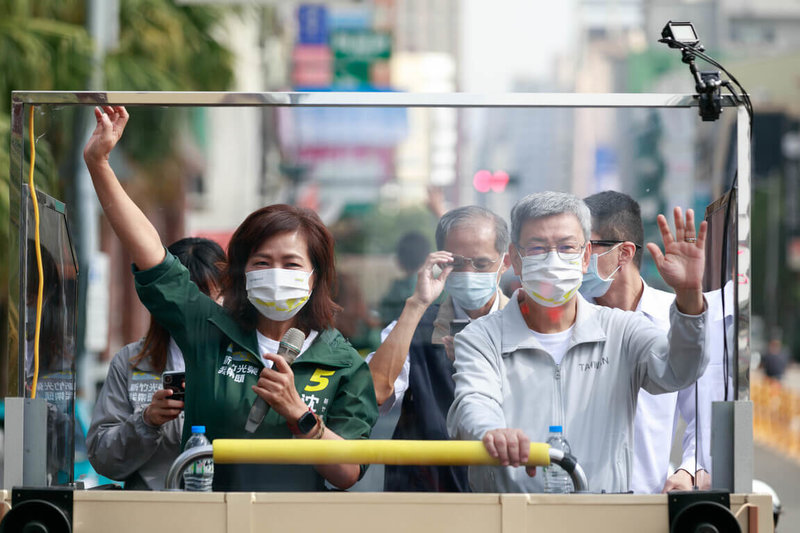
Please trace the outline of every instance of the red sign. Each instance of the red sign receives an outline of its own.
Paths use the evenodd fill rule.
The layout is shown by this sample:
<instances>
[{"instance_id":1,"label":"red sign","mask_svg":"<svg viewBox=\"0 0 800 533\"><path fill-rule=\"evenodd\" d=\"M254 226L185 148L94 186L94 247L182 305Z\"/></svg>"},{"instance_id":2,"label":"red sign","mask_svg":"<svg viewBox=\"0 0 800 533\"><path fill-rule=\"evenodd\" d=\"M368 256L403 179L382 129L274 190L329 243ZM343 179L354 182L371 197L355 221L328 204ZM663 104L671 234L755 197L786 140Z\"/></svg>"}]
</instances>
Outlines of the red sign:
<instances>
[{"instance_id":1,"label":"red sign","mask_svg":"<svg viewBox=\"0 0 800 533\"><path fill-rule=\"evenodd\" d=\"M292 83L294 87L315 88L328 88L333 82L333 63L331 49L326 45L296 45L292 54L293 67L292 72Z\"/></svg>"}]
</instances>

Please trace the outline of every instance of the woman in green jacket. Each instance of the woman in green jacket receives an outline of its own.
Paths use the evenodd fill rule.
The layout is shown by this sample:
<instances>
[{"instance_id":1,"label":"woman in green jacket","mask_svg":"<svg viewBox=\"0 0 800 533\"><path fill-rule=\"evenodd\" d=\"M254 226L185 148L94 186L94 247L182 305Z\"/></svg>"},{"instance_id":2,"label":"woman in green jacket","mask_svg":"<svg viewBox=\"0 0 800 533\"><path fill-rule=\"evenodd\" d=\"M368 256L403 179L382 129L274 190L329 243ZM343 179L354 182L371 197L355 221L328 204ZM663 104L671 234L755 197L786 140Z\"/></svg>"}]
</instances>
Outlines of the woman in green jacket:
<instances>
[{"instance_id":1,"label":"woman in green jacket","mask_svg":"<svg viewBox=\"0 0 800 533\"><path fill-rule=\"evenodd\" d=\"M332 235L313 211L286 205L271 205L254 212L236 229L229 244L227 269L223 277L223 307L201 293L189 279L185 268L163 246L156 230L122 188L108 162L108 156L122 135L129 113L122 107L95 108L97 125L84 150L84 157L105 215L133 260L137 293L154 318L167 328L185 356L186 376L184 443L191 425L206 425L208 438L301 438L346 439L367 438L378 415L369 367L333 326L334 313L339 309L330 296L335 276ZM342 489L350 488L363 474L363 465L216 465L213 490L324 490L325 482ZM290 328L297 328L307 335L300 354L292 366L276 354L280 340ZM250 408L258 396L271 407L253 435L244 430Z\"/></svg>"}]
</instances>

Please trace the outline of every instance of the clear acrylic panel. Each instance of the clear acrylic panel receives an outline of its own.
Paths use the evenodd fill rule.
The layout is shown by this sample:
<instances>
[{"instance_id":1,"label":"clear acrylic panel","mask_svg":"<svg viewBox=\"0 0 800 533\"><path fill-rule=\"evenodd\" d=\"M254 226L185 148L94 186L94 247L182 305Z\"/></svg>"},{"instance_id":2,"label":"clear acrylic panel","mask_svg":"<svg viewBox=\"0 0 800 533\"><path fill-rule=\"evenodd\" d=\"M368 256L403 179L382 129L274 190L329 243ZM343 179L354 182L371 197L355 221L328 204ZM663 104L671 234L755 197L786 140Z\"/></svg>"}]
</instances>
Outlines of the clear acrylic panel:
<instances>
[{"instance_id":1,"label":"clear acrylic panel","mask_svg":"<svg viewBox=\"0 0 800 533\"><path fill-rule=\"evenodd\" d=\"M357 93L345 95L311 95L321 102L310 106L293 105L303 100L284 95L235 95L226 99L199 95L198 99L212 105L192 105L192 95L159 101L159 94L132 96L131 119L120 146L112 153L111 164L127 192L157 227L165 245L188 235L212 238L225 247L237 225L253 210L272 203L291 203L316 210L336 239L339 314L336 325L363 356L378 348L382 327L397 318L414 284L415 260L436 249L434 232L439 215L452 208L473 204L489 208L508 221L512 205L527 194L547 190L569 191L580 197L611 189L630 194L641 206L646 241L662 244L654 218L662 212L670 219L673 206L692 207L700 218L707 213L711 226L706 277L709 309L715 309L709 328L719 372L713 383L702 384L711 394L684 399L700 421L710 420L711 399L734 399L737 301L731 281L736 271L732 258L739 245L737 204L713 204L731 185L736 160L734 110L717 123L701 123L694 107L632 106L579 105L580 95L570 95L561 104L557 94L543 107L527 106L523 97L513 94L505 105L483 105L503 98L431 95L427 104L360 105ZM91 130L91 105L37 104L37 144L52 153L52 193L67 202L78 262L85 273L78 310L76 266L65 259L65 229L48 231L46 248L55 259L64 312L58 315L59 327L78 331L77 337L65 336L52 358L58 369L41 381L45 387L67 387L72 397L76 387L74 365L80 359L79 387L83 411L88 413L110 358L123 346L142 337L150 318L135 296L129 261L99 210L79 154ZM662 426L675 437L671 461L678 468L694 452L671 417ZM667 290L646 250L641 267L642 277L653 287ZM709 436L702 427L696 431L699 463L709 470ZM376 425L372 438L391 438L398 408ZM380 468L372 467L360 487L364 490L380 490ZM397 257L398 241L412 232L418 239L407 257ZM520 282L511 269L502 277L501 288L510 295ZM73 408L54 393L52 401L64 414ZM23 254L27 248L27 234L19 244ZM25 383L30 375L26 348ZM675 397L672 412L682 415ZM19 266L30 273L30 259ZM727 282L724 302L719 289Z\"/></svg>"},{"instance_id":2,"label":"clear acrylic panel","mask_svg":"<svg viewBox=\"0 0 800 533\"><path fill-rule=\"evenodd\" d=\"M47 401L47 466L48 484L61 485L72 482L75 432L74 404L76 391L76 341L78 268L68 228L64 204L40 191L36 192L39 208L39 226L37 231L32 200L27 186L23 186L23 197L26 208L26 230L23 235L25 276L21 276L24 311L21 315L21 347L24 354L23 377L25 397L33 397L35 384L35 396ZM36 237L38 232L39 246L43 277L38 352L35 348L39 278Z\"/></svg>"}]
</instances>

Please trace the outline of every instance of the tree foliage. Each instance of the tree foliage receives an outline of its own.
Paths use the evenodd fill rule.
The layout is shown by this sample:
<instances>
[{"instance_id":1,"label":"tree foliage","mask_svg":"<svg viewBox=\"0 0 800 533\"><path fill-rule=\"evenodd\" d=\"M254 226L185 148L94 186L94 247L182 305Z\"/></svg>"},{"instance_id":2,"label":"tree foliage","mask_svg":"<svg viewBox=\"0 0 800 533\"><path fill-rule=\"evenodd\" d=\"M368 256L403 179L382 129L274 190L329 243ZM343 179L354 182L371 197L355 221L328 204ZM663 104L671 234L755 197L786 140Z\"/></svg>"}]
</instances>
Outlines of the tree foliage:
<instances>
[{"instance_id":1,"label":"tree foliage","mask_svg":"<svg viewBox=\"0 0 800 533\"><path fill-rule=\"evenodd\" d=\"M120 35L118 47L106 55L104 70L107 90L153 91L162 90L226 90L233 80L232 55L214 36L224 12L218 8L202 6L178 6L167 0L120 0ZM87 89L92 69L93 41L86 29L87 0L7 0L0 3L0 149L0 238L6 238L8 227L9 134L11 94L14 90L56 90L77 91ZM37 134L48 132L36 146L43 159L37 165L37 184L45 185L58 181L58 168L69 154L75 152L72 112L61 108L58 113L37 114ZM145 163L157 161L169 155L179 121L162 110L139 110L126 138L131 157ZM62 182L70 182L70 176L62 176Z\"/></svg>"},{"instance_id":2,"label":"tree foliage","mask_svg":"<svg viewBox=\"0 0 800 533\"><path fill-rule=\"evenodd\" d=\"M69 0L38 2L27 0L10 0L0 3L0 72L4 73L0 80L0 113L7 114L10 109L11 90L79 90L84 88L91 68L92 41L83 25L82 8L83 1Z\"/></svg>"},{"instance_id":3,"label":"tree foliage","mask_svg":"<svg viewBox=\"0 0 800 533\"><path fill-rule=\"evenodd\" d=\"M105 67L106 86L108 90L147 91L157 90L170 91L203 91L226 90L233 82L233 55L213 36L223 13L219 8L179 6L163 0L123 0L120 6L120 20L121 28L118 48L106 56ZM143 108L131 111L133 119L121 144L132 159L159 174L153 167L170 155L184 112L179 109Z\"/></svg>"},{"instance_id":4,"label":"tree foliage","mask_svg":"<svg viewBox=\"0 0 800 533\"><path fill-rule=\"evenodd\" d=\"M104 64L105 90L151 91L168 90L226 90L233 81L233 54L214 37L224 13L222 8L203 6L178 6L170 0L120 0L120 31L118 46L107 53ZM94 43L86 28L88 2L84 0L3 0L0 4L0 248L7 249L9 225L9 162L11 93L15 90L78 91L87 89L92 71ZM36 117L37 155L35 178L37 187L63 199L63 193L57 187L73 182L74 160L81 148L74 143L83 143L75 124L77 109L43 106ZM172 155L182 111L141 108L131 112L137 117L131 124L123 146L133 159L154 170L154 181L176 165ZM8 258L0 262L0 299L7 295Z\"/></svg>"}]
</instances>

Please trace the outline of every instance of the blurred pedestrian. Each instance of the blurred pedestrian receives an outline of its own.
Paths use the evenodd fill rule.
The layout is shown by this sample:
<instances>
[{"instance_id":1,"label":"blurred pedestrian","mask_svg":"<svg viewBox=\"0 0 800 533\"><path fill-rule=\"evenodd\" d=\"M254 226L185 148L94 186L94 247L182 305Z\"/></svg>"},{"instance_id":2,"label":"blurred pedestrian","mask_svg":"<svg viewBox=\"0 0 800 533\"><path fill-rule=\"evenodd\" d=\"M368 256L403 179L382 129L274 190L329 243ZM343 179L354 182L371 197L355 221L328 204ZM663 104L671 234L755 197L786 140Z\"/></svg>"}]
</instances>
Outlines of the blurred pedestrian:
<instances>
[{"instance_id":1,"label":"blurred pedestrian","mask_svg":"<svg viewBox=\"0 0 800 533\"><path fill-rule=\"evenodd\" d=\"M790 360L789 352L783 344L780 338L776 336L771 339L768 344L766 353L762 356L761 365L767 377L777 380L781 380Z\"/></svg>"},{"instance_id":2,"label":"blurred pedestrian","mask_svg":"<svg viewBox=\"0 0 800 533\"><path fill-rule=\"evenodd\" d=\"M416 286L417 274L431 250L430 242L424 235L417 231L409 231L398 240L396 247L396 260L403 273L403 277L393 281L388 291L382 298L379 305L379 314L383 327L399 317L405 305L406 299L412 295Z\"/></svg>"},{"instance_id":3,"label":"blurred pedestrian","mask_svg":"<svg viewBox=\"0 0 800 533\"><path fill-rule=\"evenodd\" d=\"M334 300L342 309L335 317L335 326L357 351L365 355L377 349L380 344L380 320L370 312L357 279L351 274L339 272L337 276L337 291Z\"/></svg>"}]
</instances>

